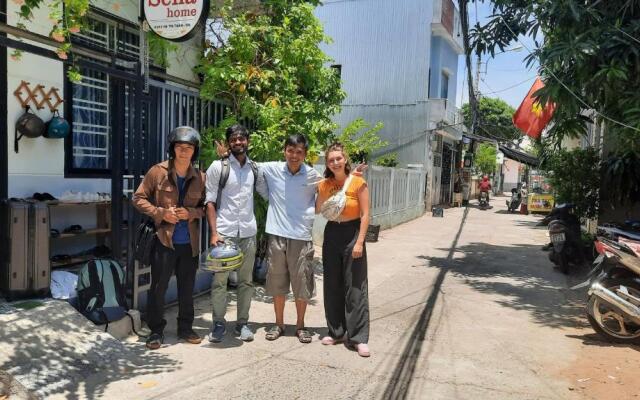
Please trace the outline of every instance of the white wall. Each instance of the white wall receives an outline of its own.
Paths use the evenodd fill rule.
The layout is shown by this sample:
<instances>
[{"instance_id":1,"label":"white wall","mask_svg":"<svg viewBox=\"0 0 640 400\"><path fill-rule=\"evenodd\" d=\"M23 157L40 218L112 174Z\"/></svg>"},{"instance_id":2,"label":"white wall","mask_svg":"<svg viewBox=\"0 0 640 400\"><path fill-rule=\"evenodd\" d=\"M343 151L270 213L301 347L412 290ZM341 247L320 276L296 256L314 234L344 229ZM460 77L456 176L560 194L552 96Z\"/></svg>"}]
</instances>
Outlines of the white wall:
<instances>
[{"instance_id":1,"label":"white wall","mask_svg":"<svg viewBox=\"0 0 640 400\"><path fill-rule=\"evenodd\" d=\"M58 94L63 98L64 77L63 62L25 52L19 62L10 58L13 49L7 49L7 58L8 90L7 94L8 158L8 191L10 197L27 197L36 192L48 192L57 197L67 190L95 192L110 192L110 179L64 178L64 140L40 137L35 139L22 138L19 143L19 153L14 153L14 124L23 112L19 103L13 93L22 80L28 81L33 89L39 84L44 85L47 92L51 87L59 88ZM198 83L198 76L191 71L199 61L199 51L202 35L198 33L188 41L180 43L178 51L169 55L170 65L167 69L167 74ZM113 2L105 0L94 0L91 4L95 7L137 24L138 20L138 2ZM48 18L49 11L48 0L34 11L33 22L26 23L28 30L43 35L49 35L53 24ZM19 8L14 1L7 1L7 24L15 26L18 21L17 12ZM42 110L31 109L46 123L53 115L46 105ZM64 104L58 107L60 114L64 116ZM52 50L56 48L31 43Z\"/></svg>"},{"instance_id":2,"label":"white wall","mask_svg":"<svg viewBox=\"0 0 640 400\"><path fill-rule=\"evenodd\" d=\"M519 177L519 169L521 165L519 162L506 158L505 157L502 171L504 175L503 182L503 192L510 192L512 188L517 188Z\"/></svg>"}]
</instances>

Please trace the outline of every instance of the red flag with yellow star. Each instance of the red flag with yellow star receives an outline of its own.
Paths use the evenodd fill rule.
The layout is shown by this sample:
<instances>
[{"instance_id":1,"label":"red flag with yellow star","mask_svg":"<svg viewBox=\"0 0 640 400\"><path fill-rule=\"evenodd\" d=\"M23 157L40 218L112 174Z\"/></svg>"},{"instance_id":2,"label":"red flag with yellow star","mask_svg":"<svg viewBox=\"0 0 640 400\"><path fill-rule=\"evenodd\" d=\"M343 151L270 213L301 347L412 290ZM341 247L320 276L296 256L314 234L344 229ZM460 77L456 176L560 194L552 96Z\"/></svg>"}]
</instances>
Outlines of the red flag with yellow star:
<instances>
[{"instance_id":1,"label":"red flag with yellow star","mask_svg":"<svg viewBox=\"0 0 640 400\"><path fill-rule=\"evenodd\" d=\"M541 133L552 117L555 110L555 104L549 103L543 106L533 97L533 94L545 85L538 76L525 98L514 115L512 120L515 126L524 132L524 134L536 139L540 137Z\"/></svg>"}]
</instances>

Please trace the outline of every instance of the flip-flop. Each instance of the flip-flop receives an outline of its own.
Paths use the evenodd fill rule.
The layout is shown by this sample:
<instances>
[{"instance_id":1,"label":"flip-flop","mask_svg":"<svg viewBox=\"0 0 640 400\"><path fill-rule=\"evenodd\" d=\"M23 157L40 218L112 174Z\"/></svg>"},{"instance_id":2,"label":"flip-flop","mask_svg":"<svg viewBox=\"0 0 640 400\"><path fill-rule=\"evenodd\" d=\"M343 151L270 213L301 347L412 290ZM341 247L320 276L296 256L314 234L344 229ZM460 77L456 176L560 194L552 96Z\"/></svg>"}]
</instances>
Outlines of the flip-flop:
<instances>
[{"instance_id":1,"label":"flip-flop","mask_svg":"<svg viewBox=\"0 0 640 400\"><path fill-rule=\"evenodd\" d=\"M278 339L279 337L284 335L285 331L283 327L276 325L274 325L268 330L265 336L266 339L272 341Z\"/></svg>"},{"instance_id":2,"label":"flip-flop","mask_svg":"<svg viewBox=\"0 0 640 400\"><path fill-rule=\"evenodd\" d=\"M311 343L312 339L313 336L311 332L305 328L300 328L296 330L296 335L301 343L306 344Z\"/></svg>"}]
</instances>

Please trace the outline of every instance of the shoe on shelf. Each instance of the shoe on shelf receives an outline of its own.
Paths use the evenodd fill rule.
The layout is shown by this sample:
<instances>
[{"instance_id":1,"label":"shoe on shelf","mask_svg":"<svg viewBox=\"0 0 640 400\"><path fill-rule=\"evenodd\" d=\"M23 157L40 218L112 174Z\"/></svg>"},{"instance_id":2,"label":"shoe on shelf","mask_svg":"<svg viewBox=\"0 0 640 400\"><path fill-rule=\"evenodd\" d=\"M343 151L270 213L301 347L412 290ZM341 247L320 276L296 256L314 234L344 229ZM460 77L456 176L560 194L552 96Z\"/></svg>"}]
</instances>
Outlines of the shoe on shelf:
<instances>
[{"instance_id":1,"label":"shoe on shelf","mask_svg":"<svg viewBox=\"0 0 640 400\"><path fill-rule=\"evenodd\" d=\"M197 344L201 343L202 339L196 332L191 329L190 329L178 332L178 338L184 340L189 343L193 344Z\"/></svg>"},{"instance_id":2,"label":"shoe on shelf","mask_svg":"<svg viewBox=\"0 0 640 400\"><path fill-rule=\"evenodd\" d=\"M226 328L225 323L221 321L216 321L218 322L215 322L208 336L208 341L214 343L218 343L222 341L226 332Z\"/></svg>"},{"instance_id":3,"label":"shoe on shelf","mask_svg":"<svg viewBox=\"0 0 640 400\"><path fill-rule=\"evenodd\" d=\"M254 335L250 328L249 328L248 324L244 323L246 324L237 324L234 330L235 334L240 338L240 340L247 342L255 340L254 339Z\"/></svg>"},{"instance_id":4,"label":"shoe on shelf","mask_svg":"<svg viewBox=\"0 0 640 400\"><path fill-rule=\"evenodd\" d=\"M160 348L163 343L164 337L162 334L156 333L152 333L149 337L146 342L146 347L151 350L155 350L159 348Z\"/></svg>"}]
</instances>

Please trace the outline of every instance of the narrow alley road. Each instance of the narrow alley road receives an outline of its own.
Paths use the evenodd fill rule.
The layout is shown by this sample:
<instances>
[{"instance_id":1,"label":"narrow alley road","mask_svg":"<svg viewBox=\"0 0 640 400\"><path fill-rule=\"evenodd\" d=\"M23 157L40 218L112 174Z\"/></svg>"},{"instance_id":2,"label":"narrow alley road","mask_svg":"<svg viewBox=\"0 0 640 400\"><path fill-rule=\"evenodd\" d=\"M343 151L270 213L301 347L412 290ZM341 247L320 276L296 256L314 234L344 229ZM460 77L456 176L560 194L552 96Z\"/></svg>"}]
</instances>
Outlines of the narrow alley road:
<instances>
[{"instance_id":1,"label":"narrow alley road","mask_svg":"<svg viewBox=\"0 0 640 400\"><path fill-rule=\"evenodd\" d=\"M584 293L571 292L568 287L581 279L576 275L567 277L554 271L540 247L546 240L545 230L534 226L540 217L506 213L502 198L495 198L491 210L482 211L474 207L445 210L444 218L433 218L429 215L381 233L379 243L368 244L372 358L363 359L342 346L323 347L316 336L310 345L301 345L293 335L293 325L288 325L287 335L272 343L264 340L264 327L273 321L272 306L259 289L252 307L252 320L257 331L255 342L243 343L229 334L222 344L212 345L205 341L199 347L177 342L170 324L165 346L151 356L140 350L144 342L131 342L126 345L137 353L139 364L159 362L153 373L119 374L117 379L109 379L109 373L91 375L77 392L80 397L120 399L248 399L269 398L292 399L567 399L632 398L640 393L640 386L635 378L640 362L639 349L625 346L615 347L598 341L583 315ZM326 332L322 304L322 272L317 272L318 298L308 310L307 325L322 336ZM204 336L211 322L209 299L205 296L198 300L196 328ZM289 324L295 322L293 304L288 302L286 318ZM230 307L228 318L233 326L236 308ZM174 313L167 317L175 325Z\"/></svg>"}]
</instances>

